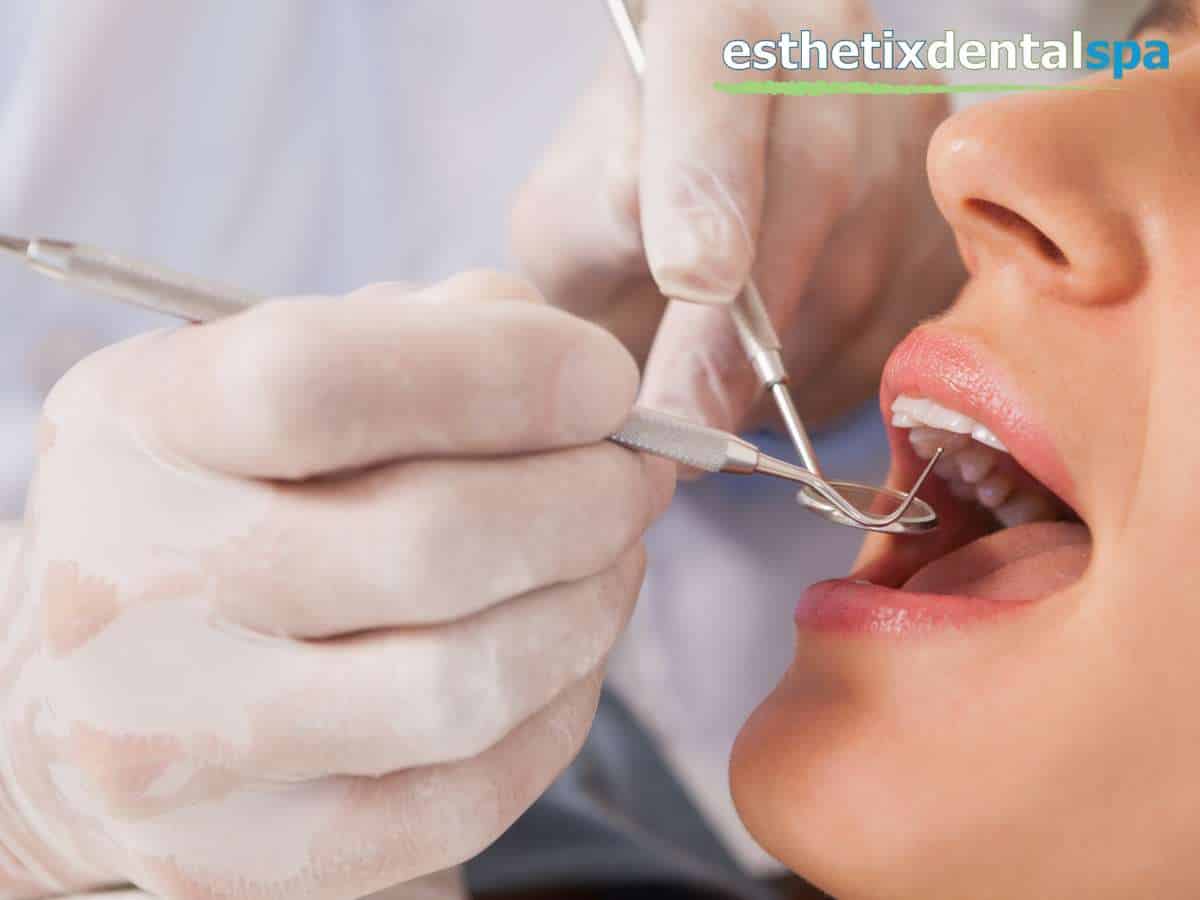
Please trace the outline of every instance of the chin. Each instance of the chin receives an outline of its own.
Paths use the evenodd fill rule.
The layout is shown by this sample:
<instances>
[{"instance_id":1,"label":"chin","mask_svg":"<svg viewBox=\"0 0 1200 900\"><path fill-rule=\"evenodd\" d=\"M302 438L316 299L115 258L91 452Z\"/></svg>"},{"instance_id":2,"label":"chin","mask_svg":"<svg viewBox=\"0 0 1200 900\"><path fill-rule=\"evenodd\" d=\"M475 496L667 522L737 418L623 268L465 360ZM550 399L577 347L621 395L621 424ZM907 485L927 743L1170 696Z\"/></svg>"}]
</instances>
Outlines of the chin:
<instances>
[{"instance_id":1,"label":"chin","mask_svg":"<svg viewBox=\"0 0 1200 900\"><path fill-rule=\"evenodd\" d=\"M1058 893L1026 890L1032 885L1054 881L1032 873L1020 858L1024 847L1036 860L1041 853L1034 835L1017 836L998 821L1021 822L1019 810L988 810L986 798L980 796L970 761L929 747L907 747L893 715L890 722L885 710L840 695L843 688L794 670L747 722L735 746L731 763L731 787L740 816L755 839L784 865L838 900L934 900L1072 896L1071 892Z\"/></svg>"}]
</instances>

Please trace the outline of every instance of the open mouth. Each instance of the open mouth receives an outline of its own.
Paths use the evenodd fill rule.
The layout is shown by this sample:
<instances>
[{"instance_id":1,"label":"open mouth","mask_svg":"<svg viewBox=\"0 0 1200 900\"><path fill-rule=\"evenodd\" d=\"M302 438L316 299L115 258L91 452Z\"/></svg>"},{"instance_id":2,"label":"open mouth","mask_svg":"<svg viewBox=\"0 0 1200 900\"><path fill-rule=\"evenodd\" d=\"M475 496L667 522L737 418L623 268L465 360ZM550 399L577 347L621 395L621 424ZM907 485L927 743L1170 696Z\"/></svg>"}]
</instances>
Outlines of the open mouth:
<instances>
[{"instance_id":1,"label":"open mouth","mask_svg":"<svg viewBox=\"0 0 1200 900\"><path fill-rule=\"evenodd\" d=\"M1068 587L1082 576L1090 560L1092 539L1086 522L1076 509L1072 481L1048 434L998 365L973 341L928 325L914 332L894 353L883 375L882 403L890 423L895 475L901 479L913 477L940 446L945 450L923 495L937 510L943 526L930 537L874 537L866 561L850 579L819 583L808 590L795 613L799 625L816 630L904 633L966 622L1016 610Z\"/></svg>"}]
</instances>

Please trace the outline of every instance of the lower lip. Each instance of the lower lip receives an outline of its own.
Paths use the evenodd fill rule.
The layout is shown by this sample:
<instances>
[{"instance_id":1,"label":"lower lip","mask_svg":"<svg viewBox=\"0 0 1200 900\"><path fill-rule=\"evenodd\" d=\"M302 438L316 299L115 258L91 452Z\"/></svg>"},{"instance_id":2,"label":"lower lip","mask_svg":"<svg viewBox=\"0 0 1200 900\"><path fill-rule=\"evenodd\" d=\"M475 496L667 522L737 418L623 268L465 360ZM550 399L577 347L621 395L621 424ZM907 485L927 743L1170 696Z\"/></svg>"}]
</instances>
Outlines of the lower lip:
<instances>
[{"instance_id":1,"label":"lower lip","mask_svg":"<svg viewBox=\"0 0 1200 900\"><path fill-rule=\"evenodd\" d=\"M892 636L905 636L926 633L944 628L961 627L1013 611L1024 605L1023 601L1002 601L964 596L911 593L877 585L852 580L833 580L818 583L808 589L797 606L794 617L798 626L803 630L824 633L870 634Z\"/></svg>"}]
</instances>

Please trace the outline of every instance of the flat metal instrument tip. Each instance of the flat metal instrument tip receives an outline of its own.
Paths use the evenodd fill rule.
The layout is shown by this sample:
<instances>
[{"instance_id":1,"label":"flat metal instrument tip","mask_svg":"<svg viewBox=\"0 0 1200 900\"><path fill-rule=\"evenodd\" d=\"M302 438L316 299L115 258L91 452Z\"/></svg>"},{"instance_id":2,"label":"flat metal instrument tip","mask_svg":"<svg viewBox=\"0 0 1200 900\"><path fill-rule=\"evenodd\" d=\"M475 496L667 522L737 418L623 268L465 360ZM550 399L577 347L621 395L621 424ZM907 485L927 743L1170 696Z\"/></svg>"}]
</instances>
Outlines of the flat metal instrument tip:
<instances>
[{"instance_id":1,"label":"flat metal instrument tip","mask_svg":"<svg viewBox=\"0 0 1200 900\"><path fill-rule=\"evenodd\" d=\"M0 234L0 250L12 253L16 255L25 256L28 250L29 244L29 240L12 237L7 235Z\"/></svg>"}]
</instances>

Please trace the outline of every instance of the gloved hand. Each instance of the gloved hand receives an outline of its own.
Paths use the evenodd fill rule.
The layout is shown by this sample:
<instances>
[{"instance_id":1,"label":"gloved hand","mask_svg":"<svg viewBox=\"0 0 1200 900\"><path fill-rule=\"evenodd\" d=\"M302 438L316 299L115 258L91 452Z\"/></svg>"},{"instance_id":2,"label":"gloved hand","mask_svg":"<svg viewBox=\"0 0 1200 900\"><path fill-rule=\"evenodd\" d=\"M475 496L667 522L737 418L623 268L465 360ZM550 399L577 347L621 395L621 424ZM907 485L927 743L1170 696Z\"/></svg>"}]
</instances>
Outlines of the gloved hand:
<instances>
[{"instance_id":1,"label":"gloved hand","mask_svg":"<svg viewBox=\"0 0 1200 900\"><path fill-rule=\"evenodd\" d=\"M915 322L947 306L964 276L949 229L937 213L925 177L924 157L928 139L949 108L941 96L867 96L777 97L728 95L713 89L714 81L769 80L771 73L733 71L724 65L723 48L730 39L765 40L805 27L829 43L881 30L862 0L748 0L736 3L686 3L646 0L642 38L648 63L642 91L618 48L514 203L512 240L526 272L553 302L610 328L646 366L642 400L648 405L734 431L748 424L760 391L725 309L753 272L781 337L799 408L812 425L846 411L875 393L886 354ZM919 80L912 72L778 71L778 79ZM691 302L673 304L663 318L663 296Z\"/></svg>"},{"instance_id":2,"label":"gloved hand","mask_svg":"<svg viewBox=\"0 0 1200 900\"><path fill-rule=\"evenodd\" d=\"M352 898L455 865L491 843L543 790L581 747L594 712L606 657L632 609L643 571L642 533L667 505L674 485L671 466L602 441L627 416L637 387L636 367L623 347L602 329L542 304L524 282L504 276L472 274L409 296L381 285L344 298L280 301L210 325L148 335L104 350L71 370L47 400L40 458L24 530L10 560L1 698L4 764L0 772L0 880L13 898L129 881L161 897Z\"/></svg>"}]
</instances>

